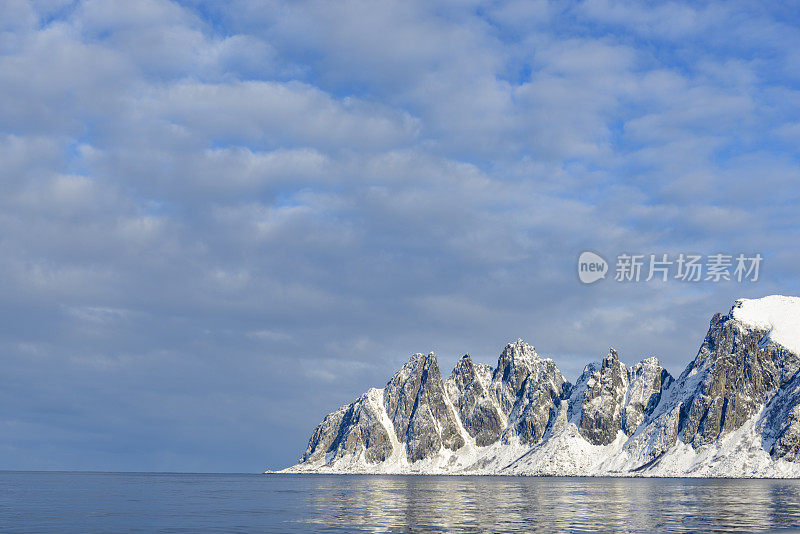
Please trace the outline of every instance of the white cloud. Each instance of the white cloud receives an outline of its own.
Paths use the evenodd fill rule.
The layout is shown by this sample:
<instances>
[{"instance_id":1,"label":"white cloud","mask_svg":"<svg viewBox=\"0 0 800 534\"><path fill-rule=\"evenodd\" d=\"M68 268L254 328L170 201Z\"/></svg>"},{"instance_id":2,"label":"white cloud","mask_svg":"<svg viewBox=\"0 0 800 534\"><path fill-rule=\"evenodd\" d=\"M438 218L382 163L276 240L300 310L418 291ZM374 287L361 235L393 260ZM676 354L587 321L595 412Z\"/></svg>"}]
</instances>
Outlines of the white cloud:
<instances>
[{"instance_id":1,"label":"white cloud","mask_svg":"<svg viewBox=\"0 0 800 534\"><path fill-rule=\"evenodd\" d=\"M4 297L0 343L8 355L0 385L4 409L26 418L66 399L77 419L51 420L50 427L76 423L122 437L131 465L153 459L153 421L167 421L156 442L177 438L171 428L186 407L221 399L215 410L232 441L254 443L275 430L281 408L304 405L276 456L292 459L321 412L384 380L410 352L438 348L445 363L467 350L492 363L506 340L522 336L573 371L615 344L628 362L657 353L674 372L695 351L712 311L725 310L741 288L602 284L589 289L578 284L573 265L579 251L620 252L762 252L767 258L763 279L751 292L790 292L799 284L790 245L797 233L797 90L791 63L798 33L765 8L749 19L742 5L666 3L655 7L594 0L582 3L276 2L149 2L7 3L0 43L0 289ZM94 407L118 400L120 390L131 394L118 408L136 430L122 430ZM252 449L246 461L263 462L264 451ZM75 467L63 456L56 467ZM168 401L174 414L158 411Z\"/></svg>"},{"instance_id":2,"label":"white cloud","mask_svg":"<svg viewBox=\"0 0 800 534\"><path fill-rule=\"evenodd\" d=\"M251 81L226 84L177 83L164 90L158 89L148 94L136 105L145 116L158 117L168 124L186 130L189 135L222 143L243 143L247 145L274 147L306 146L368 148L406 143L412 140L416 131L415 120L404 113L394 113L382 107L351 98L337 100L322 91L306 84L295 82L284 83Z\"/></svg>"}]
</instances>

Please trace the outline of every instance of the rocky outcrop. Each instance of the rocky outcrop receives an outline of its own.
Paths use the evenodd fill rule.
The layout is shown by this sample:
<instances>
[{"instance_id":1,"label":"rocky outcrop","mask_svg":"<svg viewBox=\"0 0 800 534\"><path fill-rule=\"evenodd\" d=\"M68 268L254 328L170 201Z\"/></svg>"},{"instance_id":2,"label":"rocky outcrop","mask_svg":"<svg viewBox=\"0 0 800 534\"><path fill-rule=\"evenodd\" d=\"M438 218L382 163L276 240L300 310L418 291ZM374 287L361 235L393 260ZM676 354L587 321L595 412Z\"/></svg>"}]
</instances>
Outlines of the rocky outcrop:
<instances>
[{"instance_id":1,"label":"rocky outcrop","mask_svg":"<svg viewBox=\"0 0 800 534\"><path fill-rule=\"evenodd\" d=\"M762 436L763 446L775 460L780 458L795 462L800 461L800 372L795 375L765 407L762 419Z\"/></svg>"},{"instance_id":2,"label":"rocky outcrop","mask_svg":"<svg viewBox=\"0 0 800 534\"><path fill-rule=\"evenodd\" d=\"M605 445L612 442L616 437L618 432L624 428L625 416L625 398L628 386L628 373L624 364L620 362L616 351L612 348L609 353L603 360L599 371L595 372L587 382L581 407L580 432L590 443Z\"/></svg>"},{"instance_id":3,"label":"rocky outcrop","mask_svg":"<svg viewBox=\"0 0 800 534\"><path fill-rule=\"evenodd\" d=\"M507 443L516 438L523 444L532 445L540 441L555 419L564 393L564 388L569 386L560 371L552 360L538 358L532 364L528 376L523 382L514 405L509 416L503 439Z\"/></svg>"},{"instance_id":4,"label":"rocky outcrop","mask_svg":"<svg viewBox=\"0 0 800 534\"><path fill-rule=\"evenodd\" d=\"M648 358L628 369L619 359L618 353L612 348L601 363L585 370L579 382L583 387L583 395L578 399L573 399L573 411L577 411L577 400L581 400L579 408L580 417L578 423L580 434L590 442L597 445L606 445L614 441L622 431L625 435L632 435L641 422L655 407L659 402L663 389L671 384L672 378L655 357Z\"/></svg>"},{"instance_id":5,"label":"rocky outcrop","mask_svg":"<svg viewBox=\"0 0 800 534\"><path fill-rule=\"evenodd\" d=\"M463 446L465 441L460 432L455 412L446 394L435 354L431 353L426 356L422 354L415 354L403 368L395 374L385 388L383 398L385 410L392 424L395 434L405 445L408 457L412 462L436 455L442 447L455 451Z\"/></svg>"},{"instance_id":6,"label":"rocky outcrop","mask_svg":"<svg viewBox=\"0 0 800 534\"><path fill-rule=\"evenodd\" d=\"M451 402L455 407L465 429L478 446L490 445L499 439L504 428L506 420L490 390L492 375L492 368L484 364L474 364L469 355L465 355L457 364L450 376L445 383L445 388Z\"/></svg>"},{"instance_id":7,"label":"rocky outcrop","mask_svg":"<svg viewBox=\"0 0 800 534\"><path fill-rule=\"evenodd\" d=\"M791 410L778 409L779 395L800 367L800 356L769 338L769 329L754 327L736 318L735 313L741 301L737 301L727 315L715 314L711 320L708 332L695 358L682 373L672 388L671 398L657 405L649 422L628 445L629 449L636 450L643 464L656 460L681 441L695 448L716 443L752 420L763 408L769 417L769 424L762 425L763 433L779 441L763 440L770 443L770 452L775 458L784 456L791 448L792 435ZM787 428L782 439L775 436L775 425ZM790 402L790 408L800 401L800 396Z\"/></svg>"},{"instance_id":8,"label":"rocky outcrop","mask_svg":"<svg viewBox=\"0 0 800 534\"><path fill-rule=\"evenodd\" d=\"M506 345L494 367L474 362L468 354L459 360L447 380L443 382L435 354L415 354L392 378L383 390L373 389L355 401L326 416L314 430L296 471L330 469L348 472L467 472L549 474L659 474L667 476L800 476L800 298L770 297L752 301L737 301L727 315L715 314L696 357L675 380L654 356L627 368L613 348L600 362L588 364L574 385L567 382L553 360L541 357L532 346L520 340Z\"/></svg>"},{"instance_id":9,"label":"rocky outcrop","mask_svg":"<svg viewBox=\"0 0 800 534\"><path fill-rule=\"evenodd\" d=\"M762 346L761 341L769 334L766 330L744 328L733 316L716 314L711 321L709 331L695 359L681 376L684 382L695 376L700 377L691 395L682 406L678 425L682 440L695 446L711 443L737 429L754 415L768 398L772 397L781 385L800 368L800 358L771 343Z\"/></svg>"},{"instance_id":10,"label":"rocky outcrop","mask_svg":"<svg viewBox=\"0 0 800 534\"><path fill-rule=\"evenodd\" d=\"M302 459L303 463L323 460L328 463L347 457L359 455L368 463L376 463L385 461L392 455L393 447L389 433L381 421L382 390L372 389L354 402L325 417L321 424L317 426L313 433Z\"/></svg>"},{"instance_id":11,"label":"rocky outcrop","mask_svg":"<svg viewBox=\"0 0 800 534\"><path fill-rule=\"evenodd\" d=\"M525 382L540 359L534 347L524 342L521 339L507 345L499 357L497 366L494 370L492 378L491 391L499 406L505 418L512 412Z\"/></svg>"},{"instance_id":12,"label":"rocky outcrop","mask_svg":"<svg viewBox=\"0 0 800 534\"><path fill-rule=\"evenodd\" d=\"M354 402L330 414L315 428L301 461L310 463L323 461L328 464L346 457L350 460L363 458L368 463L382 462L399 453L412 462L429 458L439 453L441 449L457 450L465 444L458 417L447 395L435 355L415 354L392 378L383 390L373 389Z\"/></svg>"},{"instance_id":13,"label":"rocky outcrop","mask_svg":"<svg viewBox=\"0 0 800 534\"><path fill-rule=\"evenodd\" d=\"M651 414L660 401L663 391L669 388L673 381L673 377L660 364L656 357L650 357L628 369L629 384L626 399L624 430L627 435L632 435L644 419Z\"/></svg>"}]
</instances>

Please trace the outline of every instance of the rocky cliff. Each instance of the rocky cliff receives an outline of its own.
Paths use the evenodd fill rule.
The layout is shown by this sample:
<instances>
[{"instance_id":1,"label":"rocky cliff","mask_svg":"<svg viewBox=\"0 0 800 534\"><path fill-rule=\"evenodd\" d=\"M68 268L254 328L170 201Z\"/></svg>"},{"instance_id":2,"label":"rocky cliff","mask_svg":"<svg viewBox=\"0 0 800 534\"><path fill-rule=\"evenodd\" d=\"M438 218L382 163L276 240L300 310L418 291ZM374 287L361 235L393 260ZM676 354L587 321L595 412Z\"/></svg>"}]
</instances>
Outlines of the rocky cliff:
<instances>
[{"instance_id":1,"label":"rocky cliff","mask_svg":"<svg viewBox=\"0 0 800 534\"><path fill-rule=\"evenodd\" d=\"M800 476L800 298L775 296L752 300L737 300L727 315L715 314L698 353L676 380L651 356L628 368L613 348L598 362L588 364L574 385L566 381L554 361L540 356L532 346L520 340L505 346L494 367L474 362L468 354L459 360L448 379L443 380L435 354L414 354L382 389L371 389L360 398L325 417L314 430L300 462L286 472L463 473L496 474L727 476Z\"/></svg>"}]
</instances>

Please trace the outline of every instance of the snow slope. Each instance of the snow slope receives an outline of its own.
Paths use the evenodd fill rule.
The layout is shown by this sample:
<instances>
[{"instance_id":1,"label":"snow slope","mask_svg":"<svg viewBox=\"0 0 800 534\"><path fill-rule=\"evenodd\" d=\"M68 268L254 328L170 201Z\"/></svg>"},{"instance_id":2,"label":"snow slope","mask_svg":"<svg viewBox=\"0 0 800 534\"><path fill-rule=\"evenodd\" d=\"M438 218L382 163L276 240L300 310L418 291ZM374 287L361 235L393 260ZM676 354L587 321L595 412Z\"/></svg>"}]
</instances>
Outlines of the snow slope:
<instances>
[{"instance_id":1,"label":"snow slope","mask_svg":"<svg viewBox=\"0 0 800 534\"><path fill-rule=\"evenodd\" d=\"M783 346L790 351L800 355L800 298L778 295L772 295L757 299L738 299L733 307L733 317L744 325L754 328L769 331L769 339Z\"/></svg>"}]
</instances>

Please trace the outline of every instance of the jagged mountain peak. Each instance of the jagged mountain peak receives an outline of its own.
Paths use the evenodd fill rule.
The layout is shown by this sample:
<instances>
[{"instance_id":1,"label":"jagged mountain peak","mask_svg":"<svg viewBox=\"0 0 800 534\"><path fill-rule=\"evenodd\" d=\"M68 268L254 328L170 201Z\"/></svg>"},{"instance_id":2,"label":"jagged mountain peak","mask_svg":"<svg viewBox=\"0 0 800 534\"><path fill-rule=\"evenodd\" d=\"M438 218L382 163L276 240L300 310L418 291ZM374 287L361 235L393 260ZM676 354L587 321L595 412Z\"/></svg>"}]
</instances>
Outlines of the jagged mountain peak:
<instances>
[{"instance_id":1,"label":"jagged mountain peak","mask_svg":"<svg viewBox=\"0 0 800 534\"><path fill-rule=\"evenodd\" d=\"M436 359L436 354L432 351L426 354L424 353L415 353L411 355L407 363L408 364L416 365L418 363L424 363Z\"/></svg>"},{"instance_id":2,"label":"jagged mountain peak","mask_svg":"<svg viewBox=\"0 0 800 534\"><path fill-rule=\"evenodd\" d=\"M521 339L507 344L501 353L498 359L497 365L494 370L493 381L508 381L510 378L516 381L515 389L518 389L522 382L527 376L540 358L534 347Z\"/></svg>"},{"instance_id":3,"label":"jagged mountain peak","mask_svg":"<svg viewBox=\"0 0 800 534\"><path fill-rule=\"evenodd\" d=\"M587 382L581 409L580 430L582 435L588 440L593 443L605 445L615 440L618 432L624 428L625 416L625 399L629 382L628 371L625 365L619 359L618 353L612 348L603 359L599 370L594 372Z\"/></svg>"},{"instance_id":4,"label":"jagged mountain peak","mask_svg":"<svg viewBox=\"0 0 800 534\"><path fill-rule=\"evenodd\" d=\"M504 349L499 358L499 365L511 362L531 362L540 358L534 346L527 343L520 338L513 342L509 342Z\"/></svg>"},{"instance_id":5,"label":"jagged mountain peak","mask_svg":"<svg viewBox=\"0 0 800 534\"><path fill-rule=\"evenodd\" d=\"M679 378L682 394L691 398L681 408L678 423L681 440L694 446L711 443L736 430L760 410L763 404L777 392L800 368L800 356L770 339L770 328L763 319L772 317L772 325L782 325L791 320L783 317L776 318L771 315L777 307L773 298L737 301L728 315L714 314L709 330L696 356ZM785 296L778 301L785 301Z\"/></svg>"},{"instance_id":6,"label":"jagged mountain peak","mask_svg":"<svg viewBox=\"0 0 800 534\"><path fill-rule=\"evenodd\" d=\"M506 344L495 368L476 362L464 354L444 382L434 353L413 355L383 389L372 389L355 401L328 415L315 429L297 471L384 472L574 474L654 474L672 476L800 476L800 356L792 348L791 332L797 332L800 298L777 296L736 301L728 314L715 314L699 351L676 381L653 355L627 367L613 347L598 361L588 364L574 386L565 381L554 361L539 356L533 347L521 340Z\"/></svg>"},{"instance_id":7,"label":"jagged mountain peak","mask_svg":"<svg viewBox=\"0 0 800 534\"><path fill-rule=\"evenodd\" d=\"M457 361L455 366L448 379L458 383L461 389L469 382L475 379L476 376L480 378L485 388L491 383L493 368L489 365L478 362L474 362L469 354L466 354Z\"/></svg>"},{"instance_id":8,"label":"jagged mountain peak","mask_svg":"<svg viewBox=\"0 0 800 534\"><path fill-rule=\"evenodd\" d=\"M465 432L474 440L477 446L486 446L498 440L505 424L505 418L491 390L492 378L492 368L487 365L473 362L469 355L465 355L457 363L451 374L445 382L445 387L449 399L458 414Z\"/></svg>"},{"instance_id":9,"label":"jagged mountain peak","mask_svg":"<svg viewBox=\"0 0 800 534\"><path fill-rule=\"evenodd\" d=\"M498 358L498 363L493 373L491 389L494 396L498 403L502 413L506 417L511 413L526 380L541 360L534 347L526 343L521 338L514 342L508 343Z\"/></svg>"},{"instance_id":10,"label":"jagged mountain peak","mask_svg":"<svg viewBox=\"0 0 800 534\"><path fill-rule=\"evenodd\" d=\"M467 368L472 367L475 365L469 353L462 356L457 362L453 370L454 374L458 370L462 368Z\"/></svg>"},{"instance_id":11,"label":"jagged mountain peak","mask_svg":"<svg viewBox=\"0 0 800 534\"><path fill-rule=\"evenodd\" d=\"M633 366L634 367L644 366L645 367L651 367L660 365L660 359L656 356L652 356L645 358Z\"/></svg>"},{"instance_id":12,"label":"jagged mountain peak","mask_svg":"<svg viewBox=\"0 0 800 534\"><path fill-rule=\"evenodd\" d=\"M618 373L623 374L621 369L625 369L625 364L620 361L618 353L614 348L610 348L608 353L603 359L601 363L601 371L607 369L615 368L619 369Z\"/></svg>"},{"instance_id":13,"label":"jagged mountain peak","mask_svg":"<svg viewBox=\"0 0 800 534\"><path fill-rule=\"evenodd\" d=\"M403 366L392 377L387 384L387 387L393 383L397 383L407 380L412 374L420 372L425 368L427 368L434 364L438 367L438 363L436 355L433 351L427 354L421 353L416 353L412 354Z\"/></svg>"},{"instance_id":14,"label":"jagged mountain peak","mask_svg":"<svg viewBox=\"0 0 800 534\"><path fill-rule=\"evenodd\" d=\"M464 354L456 363L448 379L459 383L461 388L462 387L474 378L475 372L475 365L469 354Z\"/></svg>"},{"instance_id":15,"label":"jagged mountain peak","mask_svg":"<svg viewBox=\"0 0 800 534\"><path fill-rule=\"evenodd\" d=\"M461 432L455 412L447 396L435 353L431 352L427 355L416 353L403 368L395 374L383 390L383 406L396 438L405 444L407 458L412 461L424 459L436 454L443 448L456 450L464 445L464 437Z\"/></svg>"}]
</instances>

